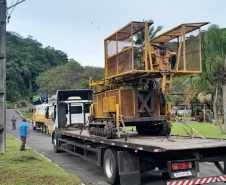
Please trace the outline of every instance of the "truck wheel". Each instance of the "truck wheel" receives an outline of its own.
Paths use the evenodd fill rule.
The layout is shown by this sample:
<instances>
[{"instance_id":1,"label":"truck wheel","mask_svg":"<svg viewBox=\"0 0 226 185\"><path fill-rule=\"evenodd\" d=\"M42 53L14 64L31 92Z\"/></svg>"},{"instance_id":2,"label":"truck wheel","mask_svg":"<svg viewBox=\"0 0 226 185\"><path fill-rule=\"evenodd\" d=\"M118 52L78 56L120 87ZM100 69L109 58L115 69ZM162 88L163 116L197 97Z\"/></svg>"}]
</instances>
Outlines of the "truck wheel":
<instances>
[{"instance_id":1,"label":"truck wheel","mask_svg":"<svg viewBox=\"0 0 226 185\"><path fill-rule=\"evenodd\" d=\"M47 126L43 125L43 133L46 133L46 127Z\"/></svg>"},{"instance_id":2,"label":"truck wheel","mask_svg":"<svg viewBox=\"0 0 226 185\"><path fill-rule=\"evenodd\" d=\"M112 185L120 183L119 182L119 174L118 169L117 154L117 150L113 149L107 149L104 155L104 162L103 166L104 168L104 172L107 179L107 182Z\"/></svg>"},{"instance_id":3,"label":"truck wheel","mask_svg":"<svg viewBox=\"0 0 226 185\"><path fill-rule=\"evenodd\" d=\"M36 130L36 126L35 128L33 121L32 124L32 129L35 130Z\"/></svg>"},{"instance_id":4,"label":"truck wheel","mask_svg":"<svg viewBox=\"0 0 226 185\"><path fill-rule=\"evenodd\" d=\"M53 135L53 139L52 142L55 153L59 153L60 150L58 148L57 141L58 139L56 135L55 136L55 132Z\"/></svg>"},{"instance_id":5,"label":"truck wheel","mask_svg":"<svg viewBox=\"0 0 226 185\"><path fill-rule=\"evenodd\" d=\"M42 125L41 123L40 128L41 133L43 133L43 123Z\"/></svg>"}]
</instances>

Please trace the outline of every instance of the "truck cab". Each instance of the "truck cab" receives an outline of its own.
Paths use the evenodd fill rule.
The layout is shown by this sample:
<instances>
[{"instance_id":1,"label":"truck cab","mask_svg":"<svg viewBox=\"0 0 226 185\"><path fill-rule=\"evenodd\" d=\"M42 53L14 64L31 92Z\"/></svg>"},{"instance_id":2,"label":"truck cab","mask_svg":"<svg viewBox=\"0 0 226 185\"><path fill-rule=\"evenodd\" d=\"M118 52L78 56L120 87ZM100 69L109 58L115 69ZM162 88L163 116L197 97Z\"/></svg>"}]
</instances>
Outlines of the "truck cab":
<instances>
[{"instance_id":1,"label":"truck cab","mask_svg":"<svg viewBox=\"0 0 226 185\"><path fill-rule=\"evenodd\" d=\"M93 90L58 90L57 93L57 99L55 104L53 104L54 108L54 111L52 117L54 124L53 129L66 128L68 128L72 126L75 127L85 126L88 120L89 114L89 108L92 104L92 98Z\"/></svg>"}]
</instances>

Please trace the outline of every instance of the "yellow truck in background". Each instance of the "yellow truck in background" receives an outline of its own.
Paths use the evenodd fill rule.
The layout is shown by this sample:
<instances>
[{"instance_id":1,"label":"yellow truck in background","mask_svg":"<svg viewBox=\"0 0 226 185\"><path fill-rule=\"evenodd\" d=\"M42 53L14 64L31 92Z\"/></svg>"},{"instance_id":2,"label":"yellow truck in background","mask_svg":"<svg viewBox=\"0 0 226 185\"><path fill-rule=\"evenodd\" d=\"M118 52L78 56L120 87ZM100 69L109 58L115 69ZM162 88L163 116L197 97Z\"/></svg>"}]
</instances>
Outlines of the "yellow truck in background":
<instances>
[{"instance_id":1,"label":"yellow truck in background","mask_svg":"<svg viewBox=\"0 0 226 185\"><path fill-rule=\"evenodd\" d=\"M42 133L50 134L52 137L53 129L53 123L52 119L53 107L51 105L47 104L40 104L42 105L38 105L33 109L32 126L33 130L40 129ZM46 108L49 107L48 120L46 117Z\"/></svg>"}]
</instances>

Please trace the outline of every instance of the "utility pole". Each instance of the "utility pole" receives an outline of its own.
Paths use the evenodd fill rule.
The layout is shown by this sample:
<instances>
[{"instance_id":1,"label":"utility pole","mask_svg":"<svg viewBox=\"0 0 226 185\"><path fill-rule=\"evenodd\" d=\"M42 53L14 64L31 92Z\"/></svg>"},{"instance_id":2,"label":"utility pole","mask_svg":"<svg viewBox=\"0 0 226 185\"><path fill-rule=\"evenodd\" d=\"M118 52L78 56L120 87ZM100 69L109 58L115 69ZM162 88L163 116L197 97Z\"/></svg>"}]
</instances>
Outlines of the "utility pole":
<instances>
[{"instance_id":1,"label":"utility pole","mask_svg":"<svg viewBox=\"0 0 226 185\"><path fill-rule=\"evenodd\" d=\"M6 154L6 13L7 9L6 0L0 0L0 153Z\"/></svg>"}]
</instances>

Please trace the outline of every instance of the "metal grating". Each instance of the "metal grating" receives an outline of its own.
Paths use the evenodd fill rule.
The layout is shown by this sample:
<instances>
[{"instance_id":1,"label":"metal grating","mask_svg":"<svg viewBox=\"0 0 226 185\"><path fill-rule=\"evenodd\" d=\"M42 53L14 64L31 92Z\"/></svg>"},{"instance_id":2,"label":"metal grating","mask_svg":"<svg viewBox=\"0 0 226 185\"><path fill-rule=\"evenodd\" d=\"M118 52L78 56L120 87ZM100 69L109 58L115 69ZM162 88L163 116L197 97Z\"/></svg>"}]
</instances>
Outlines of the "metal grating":
<instances>
[{"instance_id":1,"label":"metal grating","mask_svg":"<svg viewBox=\"0 0 226 185\"><path fill-rule=\"evenodd\" d=\"M150 38L150 42L156 43L167 42L171 40L176 38L181 35L182 27L184 24L185 28L185 34L186 34L195 30L202 26L209 24L207 23L209 22L204 22L202 23L192 23L182 24L162 34L158 36L151 39Z\"/></svg>"},{"instance_id":2,"label":"metal grating","mask_svg":"<svg viewBox=\"0 0 226 185\"><path fill-rule=\"evenodd\" d=\"M145 25L144 22L133 22L133 34L134 34L144 29Z\"/></svg>"},{"instance_id":3,"label":"metal grating","mask_svg":"<svg viewBox=\"0 0 226 185\"><path fill-rule=\"evenodd\" d=\"M121 112L124 118L129 117L135 116L134 107L134 100L133 102L134 96L134 89L122 89L120 90L121 98Z\"/></svg>"},{"instance_id":4,"label":"metal grating","mask_svg":"<svg viewBox=\"0 0 226 185\"><path fill-rule=\"evenodd\" d=\"M110 40L107 40L107 53L108 57L109 57L117 53L117 47L116 43L117 45L116 38L116 34L114 35L113 36L108 39Z\"/></svg>"},{"instance_id":5,"label":"metal grating","mask_svg":"<svg viewBox=\"0 0 226 185\"><path fill-rule=\"evenodd\" d=\"M117 55L110 58L107 59L108 64L107 68L108 66L108 76L112 76L117 74L117 56Z\"/></svg>"},{"instance_id":6,"label":"metal grating","mask_svg":"<svg viewBox=\"0 0 226 185\"><path fill-rule=\"evenodd\" d=\"M118 55L118 72L119 74L124 72L132 70L132 49L133 48L129 49L123 52Z\"/></svg>"}]
</instances>

